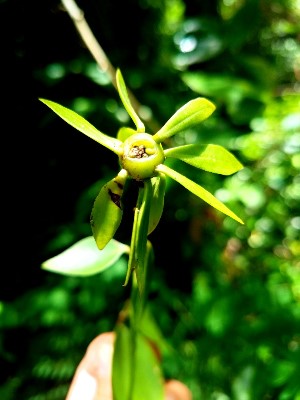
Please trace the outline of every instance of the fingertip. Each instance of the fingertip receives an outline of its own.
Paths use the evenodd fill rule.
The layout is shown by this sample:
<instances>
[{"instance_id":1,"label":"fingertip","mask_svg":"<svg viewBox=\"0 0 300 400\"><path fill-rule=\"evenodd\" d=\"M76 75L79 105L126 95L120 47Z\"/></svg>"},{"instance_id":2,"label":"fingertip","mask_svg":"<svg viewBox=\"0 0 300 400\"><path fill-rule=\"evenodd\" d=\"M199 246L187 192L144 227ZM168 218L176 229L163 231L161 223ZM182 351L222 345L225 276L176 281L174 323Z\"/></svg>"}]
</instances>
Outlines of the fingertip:
<instances>
[{"instance_id":1,"label":"fingertip","mask_svg":"<svg viewBox=\"0 0 300 400\"><path fill-rule=\"evenodd\" d=\"M99 335L90 343L88 347L85 355L83 359L83 363L87 371L98 380L107 379L111 377L112 362L115 336L115 332L106 332Z\"/></svg>"},{"instance_id":2,"label":"fingertip","mask_svg":"<svg viewBox=\"0 0 300 400\"><path fill-rule=\"evenodd\" d=\"M115 332L106 332L99 335L90 343L84 356L77 369L66 398L66 400L88 400L103 399L107 400L112 399L111 374L112 372L112 362L115 336Z\"/></svg>"},{"instance_id":3,"label":"fingertip","mask_svg":"<svg viewBox=\"0 0 300 400\"><path fill-rule=\"evenodd\" d=\"M181 382L176 380L170 380L165 383L165 392L166 400L192 400L192 394L188 387Z\"/></svg>"},{"instance_id":4,"label":"fingertip","mask_svg":"<svg viewBox=\"0 0 300 400\"><path fill-rule=\"evenodd\" d=\"M96 348L97 351L103 347L106 346L112 346L114 345L115 337L115 332L105 332L100 334L91 341L87 349L86 354L87 355L89 355L90 352L94 352Z\"/></svg>"}]
</instances>

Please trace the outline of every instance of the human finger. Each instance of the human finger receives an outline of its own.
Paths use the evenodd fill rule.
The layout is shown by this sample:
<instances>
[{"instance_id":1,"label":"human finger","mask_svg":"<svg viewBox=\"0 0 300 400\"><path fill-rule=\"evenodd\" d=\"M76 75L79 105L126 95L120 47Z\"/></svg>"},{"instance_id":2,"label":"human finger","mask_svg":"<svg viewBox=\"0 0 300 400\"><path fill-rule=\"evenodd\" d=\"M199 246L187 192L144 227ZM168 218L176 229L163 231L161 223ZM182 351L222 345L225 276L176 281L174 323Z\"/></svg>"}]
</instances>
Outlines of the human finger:
<instances>
[{"instance_id":1,"label":"human finger","mask_svg":"<svg viewBox=\"0 0 300 400\"><path fill-rule=\"evenodd\" d=\"M107 332L99 335L92 341L88 347L85 355L78 366L71 384L66 400L94 400L112 400L112 386L111 382L112 370L112 362L115 337L115 332ZM170 380L165 383L165 400L192 400L192 395L188 388L182 382L175 380Z\"/></svg>"},{"instance_id":2,"label":"human finger","mask_svg":"<svg viewBox=\"0 0 300 400\"><path fill-rule=\"evenodd\" d=\"M78 366L71 384L66 400L112 400L112 387L111 383L113 350L114 349L115 333L113 332L107 332L99 335L92 341L88 347L85 355Z\"/></svg>"},{"instance_id":3,"label":"human finger","mask_svg":"<svg viewBox=\"0 0 300 400\"><path fill-rule=\"evenodd\" d=\"M175 380L170 380L165 383L165 400L192 400L192 394L186 385L185 386L182 382Z\"/></svg>"}]
</instances>

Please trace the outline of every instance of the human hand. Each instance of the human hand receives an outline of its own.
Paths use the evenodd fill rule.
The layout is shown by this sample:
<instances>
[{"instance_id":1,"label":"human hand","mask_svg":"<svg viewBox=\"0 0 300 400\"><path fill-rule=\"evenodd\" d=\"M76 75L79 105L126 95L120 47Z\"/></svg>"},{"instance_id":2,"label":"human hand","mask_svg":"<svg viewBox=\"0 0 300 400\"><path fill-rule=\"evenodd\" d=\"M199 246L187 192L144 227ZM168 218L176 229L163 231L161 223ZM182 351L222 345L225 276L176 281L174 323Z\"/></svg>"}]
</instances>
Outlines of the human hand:
<instances>
[{"instance_id":1,"label":"human hand","mask_svg":"<svg viewBox=\"0 0 300 400\"><path fill-rule=\"evenodd\" d=\"M112 360L115 337L114 331L101 334L94 339L87 348L87 352L78 366L72 381L67 395L66 400L113 400L111 379L112 371ZM192 400L192 395L188 388L182 382L175 380L170 380L165 383L165 400Z\"/></svg>"}]
</instances>

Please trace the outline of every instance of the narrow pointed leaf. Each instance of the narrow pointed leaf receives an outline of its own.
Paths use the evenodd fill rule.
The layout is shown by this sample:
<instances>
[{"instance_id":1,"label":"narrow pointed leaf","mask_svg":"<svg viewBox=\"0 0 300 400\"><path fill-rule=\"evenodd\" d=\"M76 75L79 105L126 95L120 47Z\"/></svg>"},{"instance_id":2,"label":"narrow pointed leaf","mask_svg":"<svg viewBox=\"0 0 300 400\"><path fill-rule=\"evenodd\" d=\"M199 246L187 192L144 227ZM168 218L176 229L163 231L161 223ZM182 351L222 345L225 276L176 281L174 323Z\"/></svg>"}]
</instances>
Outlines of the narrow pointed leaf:
<instances>
[{"instance_id":1,"label":"narrow pointed leaf","mask_svg":"<svg viewBox=\"0 0 300 400\"><path fill-rule=\"evenodd\" d=\"M122 143L120 140L111 137L101 132L80 115L73 111L55 102L48 100L40 98L39 100L45 104L70 125L84 134L102 145L115 153L119 155L122 150Z\"/></svg>"},{"instance_id":2,"label":"narrow pointed leaf","mask_svg":"<svg viewBox=\"0 0 300 400\"><path fill-rule=\"evenodd\" d=\"M101 189L94 203L91 215L91 224L93 235L99 249L103 249L113 237L117 230L121 222L123 214L121 199L123 192L123 188L125 183L125 179L119 175L105 184Z\"/></svg>"},{"instance_id":3,"label":"narrow pointed leaf","mask_svg":"<svg viewBox=\"0 0 300 400\"><path fill-rule=\"evenodd\" d=\"M180 108L152 138L158 143L160 143L179 132L185 130L194 126L206 119L212 114L215 109L215 105L208 100L204 98L197 98L190 101Z\"/></svg>"},{"instance_id":4,"label":"narrow pointed leaf","mask_svg":"<svg viewBox=\"0 0 300 400\"><path fill-rule=\"evenodd\" d=\"M190 144L176 147L164 150L166 157L171 157L179 159L195 167L211 172L224 175L229 175L234 173L243 168L243 166L235 157L235 156L223 147L219 145L210 144L206 145L196 144Z\"/></svg>"},{"instance_id":5,"label":"narrow pointed leaf","mask_svg":"<svg viewBox=\"0 0 300 400\"><path fill-rule=\"evenodd\" d=\"M161 164L156 169L156 170L165 174L179 183L194 194L209 204L213 207L237 221L242 224L245 223L237 216L226 206L209 192L205 189L193 181L182 175L176 171L170 168L165 165Z\"/></svg>"},{"instance_id":6,"label":"narrow pointed leaf","mask_svg":"<svg viewBox=\"0 0 300 400\"><path fill-rule=\"evenodd\" d=\"M129 98L126 86L122 75L120 70L118 69L117 68L116 78L117 86L120 97L123 104L125 108L135 125L137 129L137 132L145 132L145 127L143 123L135 111L133 107Z\"/></svg>"},{"instance_id":7,"label":"narrow pointed leaf","mask_svg":"<svg viewBox=\"0 0 300 400\"><path fill-rule=\"evenodd\" d=\"M129 246L126 245L113 239L109 243L104 250L100 251L97 247L93 236L89 236L79 241L55 257L49 259L42 263L42 268L51 272L59 273L64 275L79 276L90 276L101 272L115 264L122 255L129 252Z\"/></svg>"}]
</instances>

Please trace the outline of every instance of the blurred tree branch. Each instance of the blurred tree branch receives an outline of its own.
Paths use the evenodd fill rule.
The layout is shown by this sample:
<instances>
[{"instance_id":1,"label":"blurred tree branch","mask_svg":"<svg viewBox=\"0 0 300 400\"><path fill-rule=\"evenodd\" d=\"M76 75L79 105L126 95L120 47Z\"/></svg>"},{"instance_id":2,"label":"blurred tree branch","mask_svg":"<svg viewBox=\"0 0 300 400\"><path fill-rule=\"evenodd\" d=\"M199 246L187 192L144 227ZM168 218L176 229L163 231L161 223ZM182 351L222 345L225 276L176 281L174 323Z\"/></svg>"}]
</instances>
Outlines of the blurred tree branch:
<instances>
[{"instance_id":1,"label":"blurred tree branch","mask_svg":"<svg viewBox=\"0 0 300 400\"><path fill-rule=\"evenodd\" d=\"M117 89L116 78L116 70L106 55L90 28L84 16L84 12L79 8L74 0L61 0L64 8L67 12L72 20L84 43L90 52L97 63L100 69L104 72L108 74L114 87ZM127 87L129 97L133 106L138 114L141 115L144 120L152 131L155 132L161 127L152 117L152 113L147 113L147 115L143 115L142 106L132 93Z\"/></svg>"}]
</instances>

